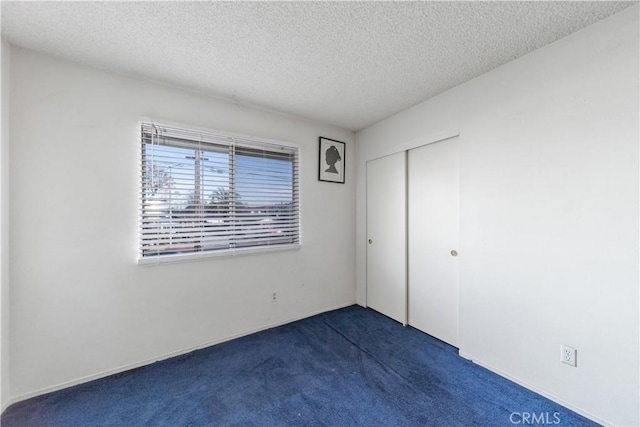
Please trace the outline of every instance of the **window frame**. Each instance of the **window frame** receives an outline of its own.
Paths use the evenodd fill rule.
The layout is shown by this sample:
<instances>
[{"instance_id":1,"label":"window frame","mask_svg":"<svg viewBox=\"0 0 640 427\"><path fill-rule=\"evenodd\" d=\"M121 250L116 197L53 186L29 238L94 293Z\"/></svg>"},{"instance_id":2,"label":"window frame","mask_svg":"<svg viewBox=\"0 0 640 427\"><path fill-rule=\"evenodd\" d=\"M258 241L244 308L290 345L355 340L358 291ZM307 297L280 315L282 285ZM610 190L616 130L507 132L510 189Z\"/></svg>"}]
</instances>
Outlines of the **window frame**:
<instances>
[{"instance_id":1,"label":"window frame","mask_svg":"<svg viewBox=\"0 0 640 427\"><path fill-rule=\"evenodd\" d=\"M300 187L301 177L300 145L285 141L263 138L165 121L160 122L145 118L139 121L137 126L138 152L138 187L137 263L141 265L150 265L191 261L210 258L217 258L296 250L300 249L302 244L301 195ZM269 245L260 245L203 250L196 252L174 253L150 255L143 254L143 226L145 198L145 157L145 128L155 127L171 130L167 132L170 136L173 131L182 132L186 135L205 135L212 140L208 142L213 146L220 143L234 147L238 147L244 150L258 149L259 146L270 146L293 150L293 163L292 200L297 206L294 212L297 218L297 228L295 242ZM236 175L236 165L233 170L230 174ZM196 144L196 139L192 138L192 143Z\"/></svg>"}]
</instances>

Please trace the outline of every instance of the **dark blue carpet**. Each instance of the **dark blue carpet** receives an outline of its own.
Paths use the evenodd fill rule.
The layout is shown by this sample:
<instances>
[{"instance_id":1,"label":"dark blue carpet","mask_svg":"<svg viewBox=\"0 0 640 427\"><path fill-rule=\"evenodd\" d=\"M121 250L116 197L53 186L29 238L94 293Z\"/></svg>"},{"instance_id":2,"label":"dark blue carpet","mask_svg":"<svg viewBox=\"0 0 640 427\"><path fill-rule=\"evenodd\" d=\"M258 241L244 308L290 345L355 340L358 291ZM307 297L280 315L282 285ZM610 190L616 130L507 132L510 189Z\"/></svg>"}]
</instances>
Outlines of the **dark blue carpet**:
<instances>
[{"instance_id":1,"label":"dark blue carpet","mask_svg":"<svg viewBox=\"0 0 640 427\"><path fill-rule=\"evenodd\" d=\"M1 419L3 427L24 426L277 426L512 426L516 424L549 424L565 426L592 426L596 424L557 404L459 357L456 349L411 327L405 327L369 309L351 306L214 346L134 370L38 397L12 405L6 410Z\"/></svg>"}]
</instances>

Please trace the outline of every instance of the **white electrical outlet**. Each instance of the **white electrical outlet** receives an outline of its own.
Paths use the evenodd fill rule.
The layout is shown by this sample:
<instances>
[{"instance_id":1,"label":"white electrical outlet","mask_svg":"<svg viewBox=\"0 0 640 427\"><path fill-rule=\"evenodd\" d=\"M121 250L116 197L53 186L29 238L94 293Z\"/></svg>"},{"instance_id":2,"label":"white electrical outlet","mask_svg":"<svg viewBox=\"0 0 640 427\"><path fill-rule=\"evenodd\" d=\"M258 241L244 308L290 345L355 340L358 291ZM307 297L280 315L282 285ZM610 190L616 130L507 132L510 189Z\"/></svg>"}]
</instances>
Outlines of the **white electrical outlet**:
<instances>
[{"instance_id":1,"label":"white electrical outlet","mask_svg":"<svg viewBox=\"0 0 640 427\"><path fill-rule=\"evenodd\" d=\"M577 350L571 347L565 345L561 345L561 356L560 360L564 363L576 367L577 365Z\"/></svg>"},{"instance_id":2,"label":"white electrical outlet","mask_svg":"<svg viewBox=\"0 0 640 427\"><path fill-rule=\"evenodd\" d=\"M272 300L270 301L274 302L277 302L277 292L274 291L272 294Z\"/></svg>"}]
</instances>

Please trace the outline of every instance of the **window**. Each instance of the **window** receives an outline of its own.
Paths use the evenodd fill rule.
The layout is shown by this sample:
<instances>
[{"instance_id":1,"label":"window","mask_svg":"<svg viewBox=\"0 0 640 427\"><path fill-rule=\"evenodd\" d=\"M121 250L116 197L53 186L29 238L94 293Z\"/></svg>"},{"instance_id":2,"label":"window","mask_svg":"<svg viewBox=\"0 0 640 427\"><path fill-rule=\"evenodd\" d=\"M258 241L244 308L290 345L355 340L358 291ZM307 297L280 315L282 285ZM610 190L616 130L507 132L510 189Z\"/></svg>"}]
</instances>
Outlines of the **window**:
<instances>
[{"instance_id":1,"label":"window","mask_svg":"<svg viewBox=\"0 0 640 427\"><path fill-rule=\"evenodd\" d=\"M141 126L141 186L139 263L199 257L207 254L282 248L300 244L299 202L298 148L290 145L211 131L190 130L177 127L143 122Z\"/></svg>"}]
</instances>

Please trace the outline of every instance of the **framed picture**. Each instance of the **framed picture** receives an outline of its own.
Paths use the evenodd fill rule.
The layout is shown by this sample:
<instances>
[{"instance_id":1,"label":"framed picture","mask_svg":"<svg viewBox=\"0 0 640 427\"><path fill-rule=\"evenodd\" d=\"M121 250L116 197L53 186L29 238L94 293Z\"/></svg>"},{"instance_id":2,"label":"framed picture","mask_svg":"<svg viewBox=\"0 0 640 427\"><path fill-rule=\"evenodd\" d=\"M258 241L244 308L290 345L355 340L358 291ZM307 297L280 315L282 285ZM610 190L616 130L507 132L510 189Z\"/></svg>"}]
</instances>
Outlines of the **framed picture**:
<instances>
[{"instance_id":1,"label":"framed picture","mask_svg":"<svg viewBox=\"0 0 640 427\"><path fill-rule=\"evenodd\" d=\"M319 137L319 180L324 181L344 184L345 180L345 143L327 138L323 137Z\"/></svg>"}]
</instances>

